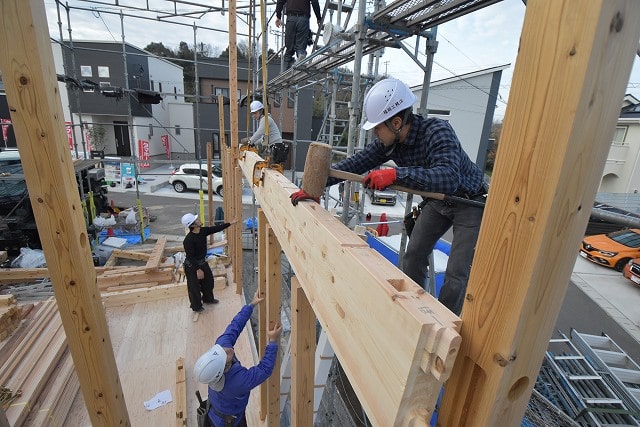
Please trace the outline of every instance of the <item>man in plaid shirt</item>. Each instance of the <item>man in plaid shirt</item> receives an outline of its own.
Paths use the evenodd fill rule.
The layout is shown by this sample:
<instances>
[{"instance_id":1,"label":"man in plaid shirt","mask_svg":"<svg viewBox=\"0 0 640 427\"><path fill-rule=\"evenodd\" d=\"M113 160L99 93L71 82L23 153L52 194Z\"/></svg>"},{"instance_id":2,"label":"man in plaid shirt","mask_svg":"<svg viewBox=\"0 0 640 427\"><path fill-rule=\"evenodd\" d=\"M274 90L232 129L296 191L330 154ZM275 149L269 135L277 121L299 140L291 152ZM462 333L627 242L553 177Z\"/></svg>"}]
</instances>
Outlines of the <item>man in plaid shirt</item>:
<instances>
[{"instance_id":1,"label":"man in plaid shirt","mask_svg":"<svg viewBox=\"0 0 640 427\"><path fill-rule=\"evenodd\" d=\"M376 138L361 151L333 165L334 169L363 174L369 172L362 181L365 187L381 190L393 184L400 185L422 191L440 193L484 202L486 194L482 170L470 160L448 122L435 118L426 118L412 113L412 106L416 99L409 87L401 81L390 78L376 83L365 97L364 108L368 120L362 127L366 130L373 129ZM438 240L449 228L453 226L453 238L443 286L439 295L439 301L456 314L461 312L483 212L483 208L465 203L427 199L413 229L404 258L403 271L421 286L424 286L428 265L428 258ZM309 197L301 190L291 195L294 204ZM375 169L390 159L396 164L395 168ZM339 179L330 177L327 181L327 187L339 183Z\"/></svg>"}]
</instances>

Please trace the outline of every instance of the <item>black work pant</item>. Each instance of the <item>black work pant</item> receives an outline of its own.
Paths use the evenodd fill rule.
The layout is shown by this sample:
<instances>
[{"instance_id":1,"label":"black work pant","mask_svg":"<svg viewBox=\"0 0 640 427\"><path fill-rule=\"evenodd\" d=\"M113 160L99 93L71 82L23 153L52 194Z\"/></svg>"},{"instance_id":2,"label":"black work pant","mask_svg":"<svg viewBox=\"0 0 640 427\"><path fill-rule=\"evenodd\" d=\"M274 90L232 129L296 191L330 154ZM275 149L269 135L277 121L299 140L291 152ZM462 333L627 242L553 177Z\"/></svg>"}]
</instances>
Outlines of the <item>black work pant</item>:
<instances>
[{"instance_id":1,"label":"black work pant","mask_svg":"<svg viewBox=\"0 0 640 427\"><path fill-rule=\"evenodd\" d=\"M184 266L187 283L188 294L190 302L190 308L194 311L199 311L202 307L203 302L206 303L213 303L214 299L213 291L214 281L211 269L206 262L195 267ZM196 271L200 268L204 273L204 279L198 279Z\"/></svg>"}]
</instances>

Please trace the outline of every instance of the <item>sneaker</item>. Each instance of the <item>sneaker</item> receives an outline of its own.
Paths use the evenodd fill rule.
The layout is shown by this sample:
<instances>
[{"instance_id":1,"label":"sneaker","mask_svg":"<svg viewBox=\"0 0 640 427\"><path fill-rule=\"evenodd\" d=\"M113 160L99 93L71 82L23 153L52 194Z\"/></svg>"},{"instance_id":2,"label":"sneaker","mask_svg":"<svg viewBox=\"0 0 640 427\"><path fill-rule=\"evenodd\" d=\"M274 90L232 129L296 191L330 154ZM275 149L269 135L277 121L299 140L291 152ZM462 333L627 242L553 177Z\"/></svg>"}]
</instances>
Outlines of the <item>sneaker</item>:
<instances>
[{"instance_id":1,"label":"sneaker","mask_svg":"<svg viewBox=\"0 0 640 427\"><path fill-rule=\"evenodd\" d=\"M200 307L199 309L193 310L194 312L199 313L204 311L204 307Z\"/></svg>"},{"instance_id":2,"label":"sneaker","mask_svg":"<svg viewBox=\"0 0 640 427\"><path fill-rule=\"evenodd\" d=\"M214 298L212 301L204 301L204 304L218 304L219 302L220 301Z\"/></svg>"}]
</instances>

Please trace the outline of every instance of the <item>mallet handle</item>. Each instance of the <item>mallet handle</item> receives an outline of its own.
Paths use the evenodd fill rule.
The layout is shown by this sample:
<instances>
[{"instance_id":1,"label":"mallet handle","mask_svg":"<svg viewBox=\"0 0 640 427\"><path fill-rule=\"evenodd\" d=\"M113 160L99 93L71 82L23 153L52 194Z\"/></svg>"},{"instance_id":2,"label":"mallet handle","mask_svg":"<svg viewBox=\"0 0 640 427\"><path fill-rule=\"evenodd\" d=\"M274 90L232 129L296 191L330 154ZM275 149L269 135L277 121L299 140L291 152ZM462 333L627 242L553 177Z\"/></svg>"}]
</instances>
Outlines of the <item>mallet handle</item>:
<instances>
[{"instance_id":1,"label":"mallet handle","mask_svg":"<svg viewBox=\"0 0 640 427\"><path fill-rule=\"evenodd\" d=\"M461 197L454 196L450 196L440 193L425 192L397 185L392 185L387 188L418 195L428 198L462 203L473 206L480 207L484 207L484 203L476 200L472 200ZM329 169L329 176L336 178L358 182L362 183L364 177L361 175L349 172L333 169Z\"/></svg>"}]
</instances>

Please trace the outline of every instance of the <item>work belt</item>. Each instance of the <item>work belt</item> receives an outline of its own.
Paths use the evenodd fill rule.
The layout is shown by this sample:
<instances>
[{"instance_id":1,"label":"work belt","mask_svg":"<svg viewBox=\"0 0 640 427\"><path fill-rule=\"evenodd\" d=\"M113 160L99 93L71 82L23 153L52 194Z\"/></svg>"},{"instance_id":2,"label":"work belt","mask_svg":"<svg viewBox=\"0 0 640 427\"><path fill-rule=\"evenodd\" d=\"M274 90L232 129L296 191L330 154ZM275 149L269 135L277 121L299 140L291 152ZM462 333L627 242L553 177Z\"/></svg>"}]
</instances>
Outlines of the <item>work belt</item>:
<instances>
[{"instance_id":1,"label":"work belt","mask_svg":"<svg viewBox=\"0 0 640 427\"><path fill-rule=\"evenodd\" d=\"M194 262L190 262L192 261L186 260L184 261L184 265L189 268L195 268L200 266L204 264L206 264L206 260L204 258L202 259L197 260Z\"/></svg>"},{"instance_id":2,"label":"work belt","mask_svg":"<svg viewBox=\"0 0 640 427\"><path fill-rule=\"evenodd\" d=\"M224 421L224 423L225 427L231 427L235 426L235 422L238 418L237 416L231 415L226 415L219 412L214 408L212 407L213 412Z\"/></svg>"}]
</instances>

